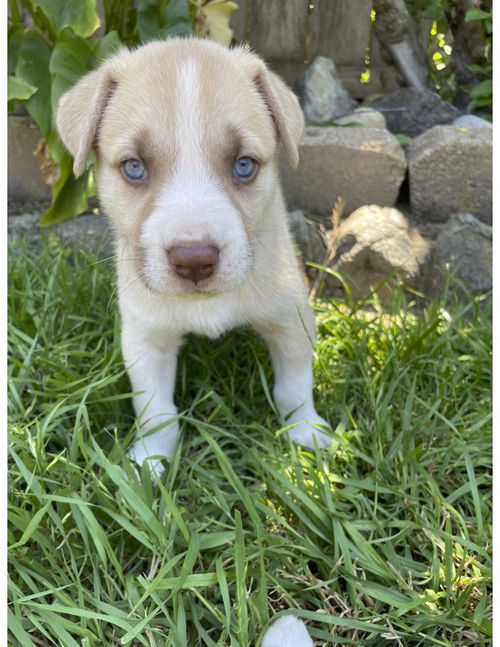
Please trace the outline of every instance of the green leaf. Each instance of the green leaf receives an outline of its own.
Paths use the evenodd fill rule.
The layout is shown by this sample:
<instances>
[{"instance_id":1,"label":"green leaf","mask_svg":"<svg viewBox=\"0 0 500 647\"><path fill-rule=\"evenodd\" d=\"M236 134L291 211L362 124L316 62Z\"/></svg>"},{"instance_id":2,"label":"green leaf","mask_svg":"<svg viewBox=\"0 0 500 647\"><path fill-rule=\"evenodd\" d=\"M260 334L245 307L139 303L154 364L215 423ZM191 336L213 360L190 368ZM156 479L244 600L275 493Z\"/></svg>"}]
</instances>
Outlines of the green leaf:
<instances>
[{"instance_id":1,"label":"green leaf","mask_svg":"<svg viewBox=\"0 0 500 647\"><path fill-rule=\"evenodd\" d=\"M59 0L32 0L33 7L41 10L47 19L54 36L58 36L66 27L71 27L76 34L85 38L90 37L100 25L100 20L96 10L96 0L64 0L64 3Z\"/></svg>"},{"instance_id":2,"label":"green leaf","mask_svg":"<svg viewBox=\"0 0 500 647\"><path fill-rule=\"evenodd\" d=\"M23 79L13 75L8 75L8 101L15 100L27 100L36 92L37 88L23 80Z\"/></svg>"},{"instance_id":3,"label":"green leaf","mask_svg":"<svg viewBox=\"0 0 500 647\"><path fill-rule=\"evenodd\" d=\"M394 135L395 137L401 145L407 145L411 143L413 139L412 137L399 133Z\"/></svg>"},{"instance_id":4,"label":"green leaf","mask_svg":"<svg viewBox=\"0 0 500 647\"><path fill-rule=\"evenodd\" d=\"M492 75L492 65L490 64L472 64L468 66L469 70L476 73Z\"/></svg>"},{"instance_id":5,"label":"green leaf","mask_svg":"<svg viewBox=\"0 0 500 647\"><path fill-rule=\"evenodd\" d=\"M24 34L26 30L25 27L19 24L9 24L8 31L8 41L7 45L8 57L8 74L14 74L19 56L19 51Z\"/></svg>"},{"instance_id":6,"label":"green leaf","mask_svg":"<svg viewBox=\"0 0 500 647\"><path fill-rule=\"evenodd\" d=\"M465 17L465 22L468 22L476 20L484 20L491 19L492 15L491 12L486 12L481 9L477 8L471 8L467 10Z\"/></svg>"},{"instance_id":7,"label":"green leaf","mask_svg":"<svg viewBox=\"0 0 500 647\"><path fill-rule=\"evenodd\" d=\"M192 35L192 28L189 13L189 6L187 0L172 0L165 6L155 0L140 0L137 12L137 23L139 32L140 40L146 42L154 39L170 37L180 35Z\"/></svg>"},{"instance_id":8,"label":"green leaf","mask_svg":"<svg viewBox=\"0 0 500 647\"><path fill-rule=\"evenodd\" d=\"M74 177L72 171L72 159L68 153L65 152L60 162L61 176L54 186L53 191L53 198L51 206L43 214L40 220L40 225L45 226L52 223L64 221L84 212L87 208L88 197L90 196L90 176L88 171L78 178Z\"/></svg>"},{"instance_id":9,"label":"green leaf","mask_svg":"<svg viewBox=\"0 0 500 647\"><path fill-rule=\"evenodd\" d=\"M422 17L431 20L438 20L442 14L442 8L436 3L432 4L425 8L424 12Z\"/></svg>"},{"instance_id":10,"label":"green leaf","mask_svg":"<svg viewBox=\"0 0 500 647\"><path fill-rule=\"evenodd\" d=\"M118 51L123 46L116 31L111 31L103 37L96 40L93 47L92 66L93 69L97 67L102 61Z\"/></svg>"},{"instance_id":11,"label":"green leaf","mask_svg":"<svg viewBox=\"0 0 500 647\"><path fill-rule=\"evenodd\" d=\"M56 42L54 49L51 56L49 68L52 75L51 102L52 109L55 113L61 95L75 84L79 79L82 76L90 70L92 65L92 50L88 41L75 34L72 29L69 28L62 31Z\"/></svg>"},{"instance_id":12,"label":"green leaf","mask_svg":"<svg viewBox=\"0 0 500 647\"><path fill-rule=\"evenodd\" d=\"M481 82L473 88L469 93L471 97L476 99L479 98L487 98L492 97L492 80L489 79Z\"/></svg>"},{"instance_id":13,"label":"green leaf","mask_svg":"<svg viewBox=\"0 0 500 647\"><path fill-rule=\"evenodd\" d=\"M174 36L188 36L193 35L193 31L189 8L189 4L188 0L170 0L167 5L166 9L167 29L167 35L171 37Z\"/></svg>"},{"instance_id":14,"label":"green leaf","mask_svg":"<svg viewBox=\"0 0 500 647\"><path fill-rule=\"evenodd\" d=\"M141 41L146 42L153 39L159 35L164 27L161 9L155 1L151 0L140 0L138 7L137 20L138 29Z\"/></svg>"},{"instance_id":15,"label":"green leaf","mask_svg":"<svg viewBox=\"0 0 500 647\"><path fill-rule=\"evenodd\" d=\"M43 136L47 137L52 128L52 114L50 96L51 79L49 69L50 49L46 40L35 29L26 29L19 46L19 57L16 67L16 76L34 87L38 88L26 103L27 111L37 124Z\"/></svg>"},{"instance_id":16,"label":"green leaf","mask_svg":"<svg viewBox=\"0 0 500 647\"><path fill-rule=\"evenodd\" d=\"M476 99L472 100L467 107L467 112L472 112L478 108L487 107L492 108L492 97L485 97L487 98ZM492 118L491 114L485 114L482 114L482 117L492 122Z\"/></svg>"}]
</instances>

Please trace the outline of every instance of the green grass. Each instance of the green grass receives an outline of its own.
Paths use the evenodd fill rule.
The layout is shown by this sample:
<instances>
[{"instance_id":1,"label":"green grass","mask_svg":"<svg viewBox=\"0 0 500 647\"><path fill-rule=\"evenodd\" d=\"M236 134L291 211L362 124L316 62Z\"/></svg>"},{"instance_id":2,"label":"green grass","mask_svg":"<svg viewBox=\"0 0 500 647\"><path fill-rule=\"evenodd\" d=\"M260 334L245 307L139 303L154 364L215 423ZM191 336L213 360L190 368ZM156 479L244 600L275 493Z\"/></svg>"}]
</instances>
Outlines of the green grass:
<instances>
[{"instance_id":1,"label":"green grass","mask_svg":"<svg viewBox=\"0 0 500 647\"><path fill-rule=\"evenodd\" d=\"M395 302L391 314L318 300L318 339L315 371L317 408L332 424L336 441L330 451L307 452L283 440L268 396L273 377L264 344L249 331L235 331L215 342L192 337L184 349L179 364L177 400L182 416L182 441L161 483L152 484L146 470L136 478L125 453L135 431L127 378L119 352L119 327L112 271L92 255L48 244L38 253L22 245L11 256L9 310L10 387L9 494L9 645L25 647L35 645L241 646L256 645L273 615L290 610L305 620L317 645L410 646L491 645L491 421L490 376L491 320L488 299L469 298L452 306L431 302L419 316Z\"/></svg>"}]
</instances>

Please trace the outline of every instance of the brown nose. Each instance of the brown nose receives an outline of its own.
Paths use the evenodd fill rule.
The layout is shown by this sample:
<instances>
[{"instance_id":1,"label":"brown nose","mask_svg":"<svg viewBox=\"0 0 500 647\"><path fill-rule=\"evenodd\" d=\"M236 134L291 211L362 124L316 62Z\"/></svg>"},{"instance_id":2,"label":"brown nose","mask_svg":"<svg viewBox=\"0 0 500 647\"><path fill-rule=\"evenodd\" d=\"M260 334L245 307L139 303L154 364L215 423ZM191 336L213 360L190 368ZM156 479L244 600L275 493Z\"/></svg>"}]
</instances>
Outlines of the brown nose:
<instances>
[{"instance_id":1,"label":"brown nose","mask_svg":"<svg viewBox=\"0 0 500 647\"><path fill-rule=\"evenodd\" d=\"M217 266L219 258L219 252L218 248L212 245L193 244L174 246L168 250L168 254L170 262L177 275L184 279L188 279L196 283L211 276Z\"/></svg>"}]
</instances>

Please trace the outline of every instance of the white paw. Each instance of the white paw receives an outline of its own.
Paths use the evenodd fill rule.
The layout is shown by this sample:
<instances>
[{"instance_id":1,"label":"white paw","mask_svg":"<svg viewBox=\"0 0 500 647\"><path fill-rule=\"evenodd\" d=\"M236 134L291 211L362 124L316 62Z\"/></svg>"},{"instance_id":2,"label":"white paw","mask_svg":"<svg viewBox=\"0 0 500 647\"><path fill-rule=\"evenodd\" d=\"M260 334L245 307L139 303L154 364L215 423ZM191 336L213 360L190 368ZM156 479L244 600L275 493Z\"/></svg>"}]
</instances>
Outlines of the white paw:
<instances>
[{"instance_id":1,"label":"white paw","mask_svg":"<svg viewBox=\"0 0 500 647\"><path fill-rule=\"evenodd\" d=\"M295 424L297 425L284 433L284 436L296 443L313 449L316 445L321 449L328 447L332 442L332 438L321 430L321 427L315 426L317 424L325 427L330 428L329 424L314 411L310 412L309 414L299 411L291 415L287 420L287 425Z\"/></svg>"},{"instance_id":2,"label":"white paw","mask_svg":"<svg viewBox=\"0 0 500 647\"><path fill-rule=\"evenodd\" d=\"M293 616L289 615L280 618L268 629L261 643L261 647L313 647L313 643L303 622Z\"/></svg>"},{"instance_id":3,"label":"white paw","mask_svg":"<svg viewBox=\"0 0 500 647\"><path fill-rule=\"evenodd\" d=\"M175 420L156 431L148 433L144 427L129 452L129 457L140 467L146 461L148 461L151 473L159 477L163 473L164 469L163 463L160 457L169 459L172 455L174 450L179 430L179 423Z\"/></svg>"}]
</instances>

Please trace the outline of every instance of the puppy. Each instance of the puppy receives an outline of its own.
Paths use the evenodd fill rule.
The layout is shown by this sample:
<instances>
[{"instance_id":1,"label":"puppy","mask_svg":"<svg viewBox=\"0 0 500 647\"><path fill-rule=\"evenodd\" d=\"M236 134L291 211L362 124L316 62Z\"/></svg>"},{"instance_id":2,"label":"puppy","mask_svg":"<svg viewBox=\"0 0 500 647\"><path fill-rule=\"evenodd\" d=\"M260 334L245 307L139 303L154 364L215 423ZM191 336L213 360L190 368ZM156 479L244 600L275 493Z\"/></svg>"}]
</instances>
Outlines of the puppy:
<instances>
[{"instance_id":1,"label":"puppy","mask_svg":"<svg viewBox=\"0 0 500 647\"><path fill-rule=\"evenodd\" d=\"M173 39L163 42L152 42L133 51L122 50L84 77L60 99L56 122L62 140L74 158L74 175L83 174L90 149L95 149L100 200L116 234L118 291L122 323L122 349L134 394L134 406L142 428L130 455L139 464L152 457L151 468L161 473L161 457L171 457L179 430L174 401L176 357L184 335L194 333L215 338L234 326L251 325L268 343L274 371L274 398L280 412L293 427L285 434L295 442L309 447L330 445L330 437L320 429L329 425L317 414L312 397L312 354L314 323L287 224L287 214L279 182L276 159L278 143L282 144L292 166L298 164L298 142L303 129L303 116L294 94L257 56L240 47L230 50L213 42L190 39Z\"/></svg>"}]
</instances>

